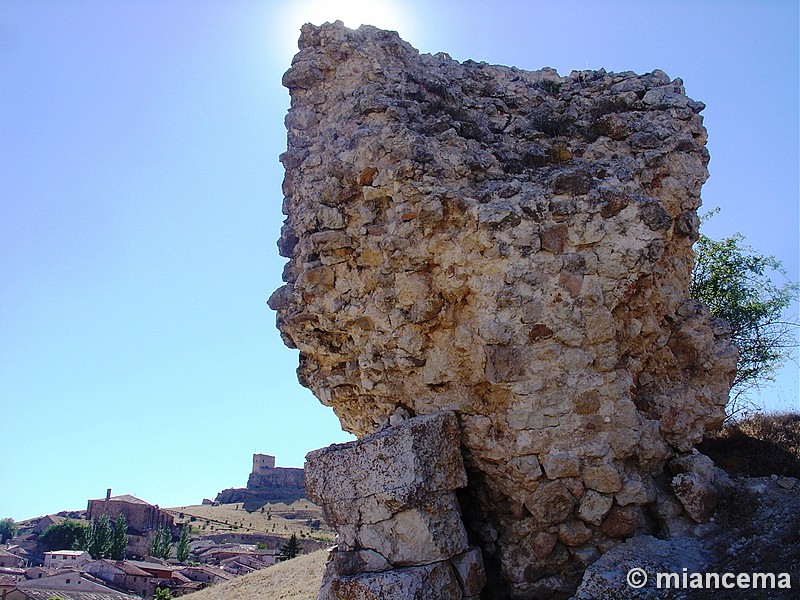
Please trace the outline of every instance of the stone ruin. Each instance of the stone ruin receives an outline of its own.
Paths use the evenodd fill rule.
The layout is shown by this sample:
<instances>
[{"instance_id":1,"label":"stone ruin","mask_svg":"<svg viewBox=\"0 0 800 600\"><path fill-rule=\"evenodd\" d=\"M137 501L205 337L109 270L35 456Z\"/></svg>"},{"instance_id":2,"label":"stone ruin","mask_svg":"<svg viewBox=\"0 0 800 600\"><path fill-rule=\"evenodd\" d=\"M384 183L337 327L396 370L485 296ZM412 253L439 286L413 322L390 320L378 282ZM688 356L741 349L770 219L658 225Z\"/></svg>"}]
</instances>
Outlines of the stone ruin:
<instances>
[{"instance_id":1,"label":"stone ruin","mask_svg":"<svg viewBox=\"0 0 800 600\"><path fill-rule=\"evenodd\" d=\"M306 498L304 472L303 468L281 467L275 467L275 456L258 453L254 453L253 458L253 467L248 479L246 488L228 488L218 493L214 501L223 504L243 503L244 508L249 511L261 509L267 503L281 503L290 504L300 499Z\"/></svg>"},{"instance_id":2,"label":"stone ruin","mask_svg":"<svg viewBox=\"0 0 800 600\"><path fill-rule=\"evenodd\" d=\"M679 536L712 515L717 493L714 465L692 449L705 432L720 426L738 356L725 325L711 320L705 307L687 297L702 186L707 177L703 104L686 97L682 82L658 71L646 74L575 71L563 77L551 69L532 71L421 54L393 33L366 26L351 31L339 23L303 27L298 52L283 80L291 95L283 190L286 219L278 245L287 262L283 285L269 299L285 344L300 351L299 381L336 412L344 428L362 439L308 455L306 469L308 495L323 505L340 538L319 597L462 598L520 598L567 597L575 591L587 566L634 533ZM446 424L428 441L418 420L435 416ZM442 585L434 596L414 592L434 577ZM417 436L407 447L390 439Z\"/></svg>"}]
</instances>

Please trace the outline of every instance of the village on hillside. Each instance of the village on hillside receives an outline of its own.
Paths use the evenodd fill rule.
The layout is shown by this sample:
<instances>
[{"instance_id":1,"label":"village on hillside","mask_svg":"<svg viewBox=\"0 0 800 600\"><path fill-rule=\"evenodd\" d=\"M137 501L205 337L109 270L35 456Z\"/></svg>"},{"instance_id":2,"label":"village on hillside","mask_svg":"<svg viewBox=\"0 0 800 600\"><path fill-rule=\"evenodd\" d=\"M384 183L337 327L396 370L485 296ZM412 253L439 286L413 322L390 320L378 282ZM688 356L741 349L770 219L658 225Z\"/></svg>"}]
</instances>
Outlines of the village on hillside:
<instances>
[{"instance_id":1,"label":"village on hillside","mask_svg":"<svg viewBox=\"0 0 800 600\"><path fill-rule=\"evenodd\" d=\"M166 599L185 595L216 583L271 566L277 562L332 545L334 534L324 523L321 509L304 497L303 470L275 468L273 456L256 454L247 488L225 490L214 500L204 499L202 504L164 509L131 495L114 495L108 489L104 498L88 500L87 509L43 516L14 524L15 531L0 548L0 600L116 600L146 598Z\"/></svg>"}]
</instances>

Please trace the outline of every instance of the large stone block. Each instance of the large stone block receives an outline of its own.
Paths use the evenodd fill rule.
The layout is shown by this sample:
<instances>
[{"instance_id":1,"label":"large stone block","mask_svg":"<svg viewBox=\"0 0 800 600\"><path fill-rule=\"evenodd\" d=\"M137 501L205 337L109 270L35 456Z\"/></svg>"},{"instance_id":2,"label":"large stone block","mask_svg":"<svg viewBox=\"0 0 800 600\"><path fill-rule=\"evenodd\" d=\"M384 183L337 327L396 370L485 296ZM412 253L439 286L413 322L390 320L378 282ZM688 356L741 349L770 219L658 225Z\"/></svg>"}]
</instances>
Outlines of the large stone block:
<instances>
[{"instance_id":1,"label":"large stone block","mask_svg":"<svg viewBox=\"0 0 800 600\"><path fill-rule=\"evenodd\" d=\"M355 546L373 550L384 556L392 565L401 566L425 564L445 560L468 549L467 537L462 523L460 511L454 494L448 494L427 502L416 507L404 510L383 521L361 525L355 529Z\"/></svg>"},{"instance_id":2,"label":"large stone block","mask_svg":"<svg viewBox=\"0 0 800 600\"><path fill-rule=\"evenodd\" d=\"M320 598L398 598L461 598L462 587L468 597L479 592L485 579L479 550L468 551L468 542L455 492L467 483L460 450L460 434L457 420L453 412L441 412L400 421L379 432L347 444L339 444L309 453L306 463L308 495L322 505L326 516L338 531L339 542L329 561ZM425 596L421 590L427 589L431 595Z\"/></svg>"},{"instance_id":3,"label":"large stone block","mask_svg":"<svg viewBox=\"0 0 800 600\"><path fill-rule=\"evenodd\" d=\"M305 479L309 498L323 506L333 524L374 523L440 495L466 486L467 479L461 455L459 426L454 413L444 412L413 418L372 435L352 442L337 444L311 452L306 456Z\"/></svg>"},{"instance_id":4,"label":"large stone block","mask_svg":"<svg viewBox=\"0 0 800 600\"><path fill-rule=\"evenodd\" d=\"M461 600L462 592L455 574L447 561L430 565L411 567L378 573L366 573L325 581L316 600Z\"/></svg>"}]
</instances>

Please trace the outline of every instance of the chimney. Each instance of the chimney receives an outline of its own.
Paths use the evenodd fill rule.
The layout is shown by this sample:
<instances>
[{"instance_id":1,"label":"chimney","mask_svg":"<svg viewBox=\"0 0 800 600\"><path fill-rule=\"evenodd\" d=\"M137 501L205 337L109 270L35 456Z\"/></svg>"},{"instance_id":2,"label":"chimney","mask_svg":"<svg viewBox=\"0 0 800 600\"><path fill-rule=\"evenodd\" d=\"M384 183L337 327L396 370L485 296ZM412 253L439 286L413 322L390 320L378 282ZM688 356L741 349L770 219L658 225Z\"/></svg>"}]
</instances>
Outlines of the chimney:
<instances>
[{"instance_id":1,"label":"chimney","mask_svg":"<svg viewBox=\"0 0 800 600\"><path fill-rule=\"evenodd\" d=\"M111 497L112 489L110 488L107 489L106 497L106 501L109 501Z\"/></svg>"}]
</instances>

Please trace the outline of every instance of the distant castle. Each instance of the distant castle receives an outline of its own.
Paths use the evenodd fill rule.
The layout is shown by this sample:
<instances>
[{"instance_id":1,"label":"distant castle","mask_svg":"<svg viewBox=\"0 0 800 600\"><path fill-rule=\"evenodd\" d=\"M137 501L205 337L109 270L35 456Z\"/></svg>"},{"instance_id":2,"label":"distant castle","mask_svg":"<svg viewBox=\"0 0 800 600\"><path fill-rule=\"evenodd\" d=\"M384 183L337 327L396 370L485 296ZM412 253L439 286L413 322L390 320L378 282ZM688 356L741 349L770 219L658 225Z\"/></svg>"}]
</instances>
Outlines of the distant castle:
<instances>
[{"instance_id":1,"label":"distant castle","mask_svg":"<svg viewBox=\"0 0 800 600\"><path fill-rule=\"evenodd\" d=\"M273 503L282 502L288 504L302 498L306 498L304 475L304 470L299 468L275 467L276 460L274 456L258 453L253 455L253 467L246 488L231 488L224 490L217 495L216 501L223 504L243 502L246 509L256 509L267 503Z\"/></svg>"}]
</instances>

